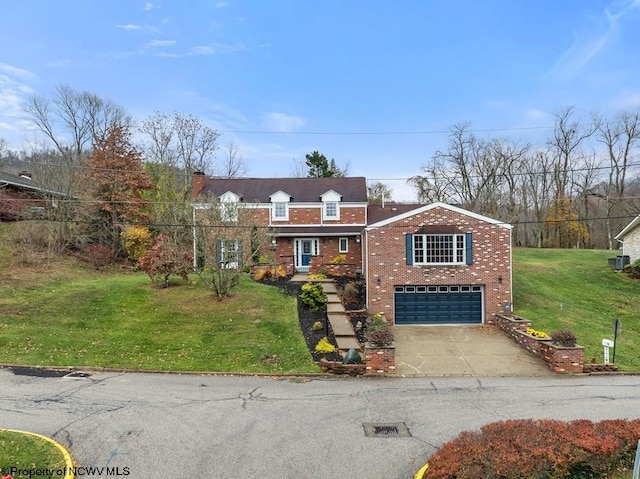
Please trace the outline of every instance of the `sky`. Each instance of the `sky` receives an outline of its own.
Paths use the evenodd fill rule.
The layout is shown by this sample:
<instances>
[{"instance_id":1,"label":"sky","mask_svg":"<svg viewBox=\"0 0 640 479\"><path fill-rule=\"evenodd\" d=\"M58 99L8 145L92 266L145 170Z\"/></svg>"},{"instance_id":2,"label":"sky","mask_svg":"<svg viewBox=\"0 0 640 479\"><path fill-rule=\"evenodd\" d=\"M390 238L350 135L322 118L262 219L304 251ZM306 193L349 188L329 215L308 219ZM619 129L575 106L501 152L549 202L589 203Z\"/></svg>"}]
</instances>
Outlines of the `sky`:
<instances>
[{"instance_id":1,"label":"sky","mask_svg":"<svg viewBox=\"0 0 640 479\"><path fill-rule=\"evenodd\" d=\"M64 85L114 101L139 123L156 112L190 114L221 133L221 154L230 142L236 143L252 177L292 176L295 162L303 162L306 154L316 150L348 169L349 175L382 181L392 189L394 201L415 201L415 193L406 184L406 178L416 175L436 150L446 148L448 129L466 121L480 137L506 137L540 144L552 132L554 113L571 105L580 118L595 110L607 116L640 108L640 0L213 0L160 0L149 2L134 0L0 0L0 136L14 149L29 148L38 136L24 119L25 100L35 95L51 98L57 86Z\"/></svg>"}]
</instances>

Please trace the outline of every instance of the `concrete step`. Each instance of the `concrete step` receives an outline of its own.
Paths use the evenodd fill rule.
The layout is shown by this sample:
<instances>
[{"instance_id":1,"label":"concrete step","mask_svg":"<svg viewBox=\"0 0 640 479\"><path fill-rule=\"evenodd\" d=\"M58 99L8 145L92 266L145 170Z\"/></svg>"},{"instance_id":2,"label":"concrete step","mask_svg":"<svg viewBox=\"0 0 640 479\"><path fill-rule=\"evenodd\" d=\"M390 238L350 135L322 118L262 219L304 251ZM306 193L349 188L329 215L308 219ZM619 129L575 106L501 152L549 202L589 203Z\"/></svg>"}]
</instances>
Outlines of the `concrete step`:
<instances>
[{"instance_id":1,"label":"concrete step","mask_svg":"<svg viewBox=\"0 0 640 479\"><path fill-rule=\"evenodd\" d=\"M360 349L360 345L355 337L356 336L336 336L336 340L338 347L338 349L343 350L348 350L352 348Z\"/></svg>"},{"instance_id":2,"label":"concrete step","mask_svg":"<svg viewBox=\"0 0 640 479\"><path fill-rule=\"evenodd\" d=\"M344 314L329 313L328 318L332 328L335 336L350 336L355 335L351 324Z\"/></svg>"},{"instance_id":3,"label":"concrete step","mask_svg":"<svg viewBox=\"0 0 640 479\"><path fill-rule=\"evenodd\" d=\"M330 303L339 303L341 302L340 299L337 294L327 294L327 302Z\"/></svg>"},{"instance_id":4,"label":"concrete step","mask_svg":"<svg viewBox=\"0 0 640 479\"><path fill-rule=\"evenodd\" d=\"M336 294L337 292L337 290L334 284L332 283L323 283L323 291L328 294Z\"/></svg>"},{"instance_id":5,"label":"concrete step","mask_svg":"<svg viewBox=\"0 0 640 479\"><path fill-rule=\"evenodd\" d=\"M345 311L344 307L343 306L340 302L335 303L333 302L328 302L327 305L327 313L344 313Z\"/></svg>"}]
</instances>

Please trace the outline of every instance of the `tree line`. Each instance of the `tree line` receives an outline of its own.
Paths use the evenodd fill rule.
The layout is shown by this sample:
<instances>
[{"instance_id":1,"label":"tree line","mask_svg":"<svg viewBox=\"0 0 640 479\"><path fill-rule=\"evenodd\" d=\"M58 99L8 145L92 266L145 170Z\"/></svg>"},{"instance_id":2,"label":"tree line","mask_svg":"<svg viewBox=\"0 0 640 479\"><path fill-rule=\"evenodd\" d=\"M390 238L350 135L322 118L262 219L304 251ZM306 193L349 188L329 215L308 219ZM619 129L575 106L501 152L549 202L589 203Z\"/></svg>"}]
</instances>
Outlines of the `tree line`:
<instances>
[{"instance_id":1,"label":"tree line","mask_svg":"<svg viewBox=\"0 0 640 479\"><path fill-rule=\"evenodd\" d=\"M617 249L615 236L640 210L640 181L639 170L640 112L620 112L611 119L595 113L586 121L578 121L573 106L554 113L554 127L542 145L537 145L506 138L480 138L471 129L468 123L456 124L450 130L446 147L435 151L428 162L422 166L419 174L409 179L409 183L416 189L419 201L427 203L438 201L459 205L467 209L514 225L513 240L515 245L530 247L593 248Z\"/></svg>"},{"instance_id":2,"label":"tree line","mask_svg":"<svg viewBox=\"0 0 640 479\"><path fill-rule=\"evenodd\" d=\"M17 154L8 150L5 142L0 139L0 154L5 160L20 158L44 189L52 193L56 205L47 224L50 249L62 250L98 242L115 250L122 249L121 230L125 225L144 223L167 234L174 246L192 243L191 178L196 171L222 177L241 177L247 174L248 166L235 143L220 147L220 133L192 115L156 113L136 126L122 107L89 92L79 92L67 86L58 86L50 97L34 96L28 100L25 111L27 118L43 140L29 151ZM555 113L552 131L541 145L510 138L479 137L467 122L450 127L447 144L435 151L417 174L408 180L421 203L443 201L513 224L513 244L530 247L617 248L615 236L640 210L640 185L638 149L640 138L639 112L622 112L611 118L592 113L588 121L579 121L573 108L569 107ZM339 177L348 175L349 165L341 166L316 150L305 156L305 162L294 162L291 176ZM380 181L368 186L370 203L383 203L392 200L392 190Z\"/></svg>"}]
</instances>

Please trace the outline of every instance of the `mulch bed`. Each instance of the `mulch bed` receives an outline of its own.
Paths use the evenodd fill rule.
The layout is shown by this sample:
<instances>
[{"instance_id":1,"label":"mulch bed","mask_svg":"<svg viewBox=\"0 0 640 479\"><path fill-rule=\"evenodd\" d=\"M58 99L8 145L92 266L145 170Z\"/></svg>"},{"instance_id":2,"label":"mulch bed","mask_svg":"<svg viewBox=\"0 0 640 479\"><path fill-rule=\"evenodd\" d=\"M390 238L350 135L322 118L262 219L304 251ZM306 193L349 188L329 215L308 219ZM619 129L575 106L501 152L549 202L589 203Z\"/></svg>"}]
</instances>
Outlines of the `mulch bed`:
<instances>
[{"instance_id":1,"label":"mulch bed","mask_svg":"<svg viewBox=\"0 0 640 479\"><path fill-rule=\"evenodd\" d=\"M342 361L342 357L337 352L329 353L320 353L315 351L315 347L320 340L326 336L331 344L337 346L334 334L330 324L326 323L326 315L324 311L314 312L301 302L299 298L303 282L293 282L288 278L281 278L276 280L264 280L263 284L275 286L279 288L283 293L297 298L298 317L301 330L312 357L315 362L319 362L323 358L329 361ZM343 289L345 284L349 282L356 282L359 293L356 301L349 303L343 302L347 311L352 310L364 310L364 281L351 278L338 277L333 279L339 292ZM355 330L357 339L362 343L364 342L364 328L366 316L359 315L351 318L352 325L356 326L359 321L362 326L360 330ZM324 328L317 330L313 330L313 324L319 321L328 327L328 335Z\"/></svg>"}]
</instances>

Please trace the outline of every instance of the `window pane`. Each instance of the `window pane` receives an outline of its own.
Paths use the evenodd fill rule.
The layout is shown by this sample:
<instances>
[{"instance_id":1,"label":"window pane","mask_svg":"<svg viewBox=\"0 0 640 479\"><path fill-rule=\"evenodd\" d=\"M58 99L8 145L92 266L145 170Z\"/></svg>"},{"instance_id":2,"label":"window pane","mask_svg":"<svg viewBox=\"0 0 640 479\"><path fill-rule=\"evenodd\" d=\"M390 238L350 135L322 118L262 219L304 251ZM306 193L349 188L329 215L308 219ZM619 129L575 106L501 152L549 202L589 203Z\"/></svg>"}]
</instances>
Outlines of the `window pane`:
<instances>
[{"instance_id":1,"label":"window pane","mask_svg":"<svg viewBox=\"0 0 640 479\"><path fill-rule=\"evenodd\" d=\"M325 216L328 217L336 217L337 215L337 203L335 202L327 202L325 205Z\"/></svg>"}]
</instances>

